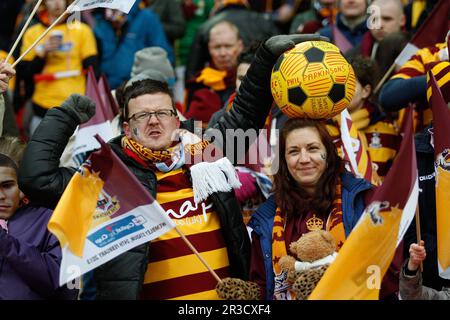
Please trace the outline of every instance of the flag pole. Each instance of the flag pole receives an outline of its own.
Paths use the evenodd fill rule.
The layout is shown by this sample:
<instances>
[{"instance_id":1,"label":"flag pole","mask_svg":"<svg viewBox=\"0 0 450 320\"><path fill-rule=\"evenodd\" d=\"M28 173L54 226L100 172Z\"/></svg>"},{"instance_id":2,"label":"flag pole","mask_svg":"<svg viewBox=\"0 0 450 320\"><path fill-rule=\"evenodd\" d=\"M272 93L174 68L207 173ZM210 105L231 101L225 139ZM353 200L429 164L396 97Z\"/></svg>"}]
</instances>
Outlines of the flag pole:
<instances>
[{"instance_id":1,"label":"flag pole","mask_svg":"<svg viewBox=\"0 0 450 320\"><path fill-rule=\"evenodd\" d=\"M36 12L40 6L43 0L38 0L33 10L28 18L15 42L10 51L5 61L7 62L11 57L13 53L20 41L28 27L30 23Z\"/></svg>"},{"instance_id":2,"label":"flag pole","mask_svg":"<svg viewBox=\"0 0 450 320\"><path fill-rule=\"evenodd\" d=\"M419 204L417 203L415 214L416 226L416 230L417 244L420 245L421 237L420 219L419 210ZM420 271L423 272L423 264L421 261L420 266Z\"/></svg>"},{"instance_id":3,"label":"flag pole","mask_svg":"<svg viewBox=\"0 0 450 320\"><path fill-rule=\"evenodd\" d=\"M374 94L377 94L379 90L380 90L382 86L386 81L387 79L390 75L394 69L396 65L395 61L390 67L383 77L379 82L377 85L374 90Z\"/></svg>"},{"instance_id":4,"label":"flag pole","mask_svg":"<svg viewBox=\"0 0 450 320\"><path fill-rule=\"evenodd\" d=\"M49 33L70 11L80 0L75 0L64 12L64 13L59 16L44 32L22 55L18 58L12 66L14 68L31 50Z\"/></svg>"},{"instance_id":5,"label":"flag pole","mask_svg":"<svg viewBox=\"0 0 450 320\"><path fill-rule=\"evenodd\" d=\"M219 283L223 282L222 281L215 271L209 266L209 265L203 258L192 244L185 236L178 227L179 226L175 226L175 229L184 241L199 259L205 266L208 270Z\"/></svg>"}]
</instances>

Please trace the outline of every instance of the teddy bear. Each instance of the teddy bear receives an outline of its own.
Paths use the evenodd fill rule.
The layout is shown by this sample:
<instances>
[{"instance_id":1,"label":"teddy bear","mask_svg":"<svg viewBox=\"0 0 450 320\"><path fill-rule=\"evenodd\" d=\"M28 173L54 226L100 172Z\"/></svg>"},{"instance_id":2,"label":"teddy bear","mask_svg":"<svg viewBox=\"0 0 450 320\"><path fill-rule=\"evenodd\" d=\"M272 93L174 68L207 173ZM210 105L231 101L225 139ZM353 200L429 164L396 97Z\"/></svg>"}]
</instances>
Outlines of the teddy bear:
<instances>
[{"instance_id":1,"label":"teddy bear","mask_svg":"<svg viewBox=\"0 0 450 320\"><path fill-rule=\"evenodd\" d=\"M336 244L334 238L328 231L322 230L316 230L304 234L296 241L291 243L289 247L290 251L295 257L287 255L280 258L279 263L282 270L287 272L287 281L292 284L292 289L296 294L297 300L305 300L312 292L330 264L336 258Z\"/></svg>"}]
</instances>

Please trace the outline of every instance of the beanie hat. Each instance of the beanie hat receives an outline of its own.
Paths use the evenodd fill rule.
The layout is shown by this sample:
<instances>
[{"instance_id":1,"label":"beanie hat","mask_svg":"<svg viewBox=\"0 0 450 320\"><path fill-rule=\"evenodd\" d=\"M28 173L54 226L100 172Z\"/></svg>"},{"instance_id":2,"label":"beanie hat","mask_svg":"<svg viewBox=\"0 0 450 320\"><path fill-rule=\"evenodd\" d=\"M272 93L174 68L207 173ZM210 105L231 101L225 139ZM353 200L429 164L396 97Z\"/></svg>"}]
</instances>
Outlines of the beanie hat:
<instances>
[{"instance_id":1,"label":"beanie hat","mask_svg":"<svg viewBox=\"0 0 450 320\"><path fill-rule=\"evenodd\" d=\"M147 69L144 73L141 73L133 77L126 83L125 88L125 89L129 87L135 82L149 79L158 81L166 83L170 86L169 80L166 75L165 75L159 71L151 69Z\"/></svg>"},{"instance_id":2,"label":"beanie hat","mask_svg":"<svg viewBox=\"0 0 450 320\"><path fill-rule=\"evenodd\" d=\"M132 78L140 74L144 74L155 75L153 71L157 71L161 73L165 78L169 86L173 85L175 80L175 73L173 68L167 56L167 52L163 49L159 47L149 47L141 50L136 53L130 77Z\"/></svg>"}]
</instances>

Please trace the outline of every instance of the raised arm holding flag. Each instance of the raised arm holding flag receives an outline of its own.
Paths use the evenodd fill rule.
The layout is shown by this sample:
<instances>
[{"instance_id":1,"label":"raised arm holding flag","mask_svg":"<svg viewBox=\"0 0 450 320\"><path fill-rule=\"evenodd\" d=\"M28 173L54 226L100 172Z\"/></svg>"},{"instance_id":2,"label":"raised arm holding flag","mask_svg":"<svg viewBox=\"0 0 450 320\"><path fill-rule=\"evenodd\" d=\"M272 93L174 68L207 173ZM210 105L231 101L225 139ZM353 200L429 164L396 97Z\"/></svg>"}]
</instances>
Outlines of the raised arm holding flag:
<instances>
[{"instance_id":1,"label":"raised arm holding flag","mask_svg":"<svg viewBox=\"0 0 450 320\"><path fill-rule=\"evenodd\" d=\"M32 98L33 116L30 130L31 134L48 109L59 105L72 94L85 94L85 88L86 78L83 71L91 66L96 70L98 65L96 40L90 27L82 22L68 23L64 14L68 9L66 0L57 0L44 2L44 9L39 15L39 21L25 32L21 48L23 60L18 65L18 72L26 77L27 81L34 82L34 90ZM49 25L53 25L50 33L42 37L49 30Z\"/></svg>"}]
</instances>

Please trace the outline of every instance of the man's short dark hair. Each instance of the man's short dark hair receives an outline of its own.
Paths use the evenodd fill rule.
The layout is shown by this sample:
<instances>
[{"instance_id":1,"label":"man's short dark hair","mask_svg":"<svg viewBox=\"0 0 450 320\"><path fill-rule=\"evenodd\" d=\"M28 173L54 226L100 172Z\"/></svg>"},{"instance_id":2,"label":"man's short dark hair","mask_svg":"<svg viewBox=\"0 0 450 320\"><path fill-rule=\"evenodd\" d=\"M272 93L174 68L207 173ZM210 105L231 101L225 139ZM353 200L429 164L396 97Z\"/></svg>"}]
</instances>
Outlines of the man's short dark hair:
<instances>
[{"instance_id":1,"label":"man's short dark hair","mask_svg":"<svg viewBox=\"0 0 450 320\"><path fill-rule=\"evenodd\" d=\"M129 114L128 105L130 100L146 94L151 94L162 93L166 94L170 96L173 110L177 112L173 98L172 93L167 83L151 79L147 79L134 82L128 87L125 89L124 96L124 113L123 115L124 121L128 121Z\"/></svg>"},{"instance_id":2,"label":"man's short dark hair","mask_svg":"<svg viewBox=\"0 0 450 320\"><path fill-rule=\"evenodd\" d=\"M14 169L17 175L18 173L18 167L16 163L9 157L7 155L3 154L0 153L0 167L6 167Z\"/></svg>"}]
</instances>

